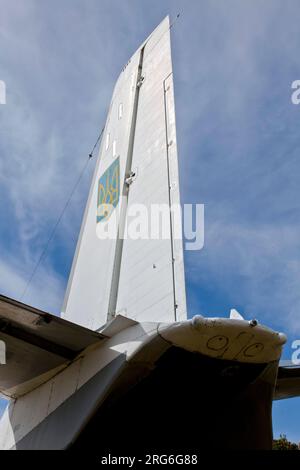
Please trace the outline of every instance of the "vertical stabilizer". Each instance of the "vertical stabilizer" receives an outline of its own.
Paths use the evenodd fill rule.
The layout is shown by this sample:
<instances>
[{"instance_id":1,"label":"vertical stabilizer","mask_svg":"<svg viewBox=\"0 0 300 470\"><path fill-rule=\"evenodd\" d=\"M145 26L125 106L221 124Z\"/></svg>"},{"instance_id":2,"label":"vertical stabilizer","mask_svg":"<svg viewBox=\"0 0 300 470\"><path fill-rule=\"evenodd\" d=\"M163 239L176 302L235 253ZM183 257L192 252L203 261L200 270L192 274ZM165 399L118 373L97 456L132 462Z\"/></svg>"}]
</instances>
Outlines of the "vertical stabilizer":
<instances>
[{"instance_id":1,"label":"vertical stabilizer","mask_svg":"<svg viewBox=\"0 0 300 470\"><path fill-rule=\"evenodd\" d=\"M170 26L168 16L155 30L131 58L121 73L115 87L107 119L94 176L86 208L68 285L63 310L64 318L92 329L97 329L118 313L140 321L174 321L186 318L186 308L182 240L173 235L181 231L181 219L171 211L171 206L179 203L179 190L174 101L170 40ZM167 209L163 213L163 237L151 228L152 209L155 205L155 212L161 207ZM140 236L132 235L132 229L138 225L137 218L141 217L148 213L147 234L142 228Z\"/></svg>"}]
</instances>

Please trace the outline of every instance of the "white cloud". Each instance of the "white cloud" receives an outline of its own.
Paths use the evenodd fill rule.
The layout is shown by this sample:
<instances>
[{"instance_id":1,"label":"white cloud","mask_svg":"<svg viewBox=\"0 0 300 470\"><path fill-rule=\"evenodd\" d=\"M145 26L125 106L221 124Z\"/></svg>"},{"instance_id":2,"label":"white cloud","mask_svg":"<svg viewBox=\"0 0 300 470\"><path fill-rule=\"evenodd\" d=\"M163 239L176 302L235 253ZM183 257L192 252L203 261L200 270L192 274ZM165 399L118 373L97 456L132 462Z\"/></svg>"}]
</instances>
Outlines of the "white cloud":
<instances>
[{"instance_id":1,"label":"white cloud","mask_svg":"<svg viewBox=\"0 0 300 470\"><path fill-rule=\"evenodd\" d=\"M262 225L247 226L223 222L206 226L206 243L202 252L188 257L188 275L193 283L200 286L206 283L213 283L216 291L222 291L225 302L230 301L232 306L243 303L244 314L248 317L255 317L268 324L274 323L289 333L300 334L300 291L299 287L300 271L300 260L295 257L295 251L300 249L299 231L298 227L292 226L281 227ZM206 315L212 315L216 312L205 312Z\"/></svg>"},{"instance_id":2,"label":"white cloud","mask_svg":"<svg viewBox=\"0 0 300 470\"><path fill-rule=\"evenodd\" d=\"M34 277L25 297L21 298L28 281L28 273L26 267L20 265L15 257L10 259L2 257L0 261L0 284L1 286L0 293L6 296L21 300L26 303L51 313L59 314L65 286L65 280L60 277L57 272L48 265L42 265L38 272L38 275Z\"/></svg>"}]
</instances>

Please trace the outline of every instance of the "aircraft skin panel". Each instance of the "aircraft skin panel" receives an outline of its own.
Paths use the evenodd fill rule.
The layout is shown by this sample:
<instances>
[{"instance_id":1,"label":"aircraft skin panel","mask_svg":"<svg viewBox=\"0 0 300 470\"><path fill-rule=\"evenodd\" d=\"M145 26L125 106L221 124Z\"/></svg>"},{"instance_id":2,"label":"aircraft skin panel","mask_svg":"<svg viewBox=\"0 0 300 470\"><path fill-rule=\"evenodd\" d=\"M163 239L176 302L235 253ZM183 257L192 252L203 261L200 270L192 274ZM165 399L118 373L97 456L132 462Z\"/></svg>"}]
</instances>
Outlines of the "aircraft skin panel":
<instances>
[{"instance_id":1,"label":"aircraft skin panel","mask_svg":"<svg viewBox=\"0 0 300 470\"><path fill-rule=\"evenodd\" d=\"M111 239L99 239L97 235L97 204L99 180L101 176L118 157L120 164L120 182L124 182L126 163L126 153L130 130L139 55L136 54L121 76L115 89L102 140L95 172L74 260L64 303L62 316L76 323L95 330L106 323L114 257L116 246L116 236ZM121 103L123 108L121 120L119 118L119 107ZM118 204L122 206L122 198Z\"/></svg>"},{"instance_id":2,"label":"aircraft skin panel","mask_svg":"<svg viewBox=\"0 0 300 470\"><path fill-rule=\"evenodd\" d=\"M168 19L161 26L161 31L152 37L145 46L142 73L144 80L140 90L136 129L132 161L132 169L138 175L130 187L128 205L139 203L144 205L150 215L151 205L161 204L169 208L171 204L180 204L179 191L173 85L169 25ZM133 240L129 238L124 241L118 294L117 311L138 321L148 321L153 320L170 322L186 318L186 307L182 241L174 239L173 235L175 221L170 219L170 211L168 208L164 221L164 239L147 239ZM151 230L151 218L147 227ZM179 229L181 234L181 223Z\"/></svg>"},{"instance_id":3,"label":"aircraft skin panel","mask_svg":"<svg viewBox=\"0 0 300 470\"><path fill-rule=\"evenodd\" d=\"M114 377L117 377L124 364L121 354L87 383L77 391L71 394L53 411L49 411L46 417L15 443L13 443L13 448L19 450L25 450L29 449L36 450L48 450L67 449L76 438L84 426L87 416L94 414L101 401L106 398L107 389L113 388Z\"/></svg>"},{"instance_id":4,"label":"aircraft skin panel","mask_svg":"<svg viewBox=\"0 0 300 470\"><path fill-rule=\"evenodd\" d=\"M170 205L179 202L179 192L174 104L169 24L167 17L137 51L125 66L115 86L92 184L67 289L62 315L67 319L91 329L98 329L118 313L139 321L172 321L186 318L186 310L182 242L173 239L173 227L177 222L171 218ZM149 239L129 239L124 230L126 220L130 225L130 210L136 204L143 204L149 213L153 204L164 204L168 210L164 216L166 222L165 239ZM118 192L115 208L107 219L97 212L100 199L105 202ZM119 165L119 180L116 186L110 172L113 165ZM129 186L124 182L130 171L137 173L133 183ZM102 235L105 227L114 236L104 239Z\"/></svg>"},{"instance_id":5,"label":"aircraft skin panel","mask_svg":"<svg viewBox=\"0 0 300 470\"><path fill-rule=\"evenodd\" d=\"M142 326L133 321L125 321L125 330L116 331L114 336L113 323L119 323L116 318L106 331L107 335L111 329L112 337L99 344L92 345L84 351L66 368L53 377L23 396L11 401L8 408L0 421L0 449L8 449L15 448L17 443L22 441L27 435L55 413L69 398L77 393L100 372L106 370L108 374L106 384L100 381L102 392L98 391L98 395L93 398L93 403L82 406L78 405L81 410L71 407L70 414L75 420L79 413L82 426L89 416L88 408L90 405L99 406L100 401L105 397L109 389L115 386L116 377L131 358L139 349L157 336L157 324L149 323ZM68 422L64 423L69 433L66 437L61 436L59 448L64 445L65 439L70 445L69 435L78 431L74 426L70 417ZM42 432L35 443L29 442L27 448L44 448ZM47 445L51 446L51 441L62 424L59 419L54 424L49 431L52 436ZM155 356L156 350L151 349L150 357ZM166 342L159 338L160 342L168 346Z\"/></svg>"},{"instance_id":6,"label":"aircraft skin panel","mask_svg":"<svg viewBox=\"0 0 300 470\"><path fill-rule=\"evenodd\" d=\"M0 449L19 448L27 449L60 448L70 445L75 435L79 433L98 407L102 405L104 399L114 393L119 393L121 388L118 381L122 373L124 389L129 389L156 368L158 361L167 350L173 346L178 350L189 352L194 356L198 353L204 358L233 361L234 367L249 364L251 371L254 365L263 366L274 366L276 372L284 337L262 326L253 327L246 321L223 319L208 319L200 318L172 324L151 322L142 324L127 320L122 317L121 322L117 318L103 331L107 336L110 330L112 336L96 345L92 345L84 351L65 369L29 393L12 402L0 422ZM93 395L83 399L87 387L96 381L99 386ZM209 381L198 372L194 380L203 388ZM158 390L157 404L165 407L162 391ZM173 360L167 367L176 370L178 364ZM221 343L221 351L218 339L226 337L227 341ZM256 348L257 344L264 344L264 348ZM243 344L239 341L242 336ZM216 341L218 350L215 349Z\"/></svg>"}]
</instances>

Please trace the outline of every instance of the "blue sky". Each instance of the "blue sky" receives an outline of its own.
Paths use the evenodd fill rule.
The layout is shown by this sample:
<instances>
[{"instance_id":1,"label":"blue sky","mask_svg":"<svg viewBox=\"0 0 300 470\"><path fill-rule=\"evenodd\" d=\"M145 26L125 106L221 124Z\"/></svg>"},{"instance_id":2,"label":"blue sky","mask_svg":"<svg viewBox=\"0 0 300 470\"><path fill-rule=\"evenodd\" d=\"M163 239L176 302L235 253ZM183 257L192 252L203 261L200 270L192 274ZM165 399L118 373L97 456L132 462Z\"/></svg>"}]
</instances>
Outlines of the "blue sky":
<instances>
[{"instance_id":1,"label":"blue sky","mask_svg":"<svg viewBox=\"0 0 300 470\"><path fill-rule=\"evenodd\" d=\"M283 357L290 360L292 340L300 338L300 205L299 198L300 176L300 106L291 104L291 83L300 77L300 5L298 1L254 0L228 1L88 0L55 0L42 2L37 0L0 0L0 77L7 85L7 103L0 108L0 293L19 299L54 225L105 119L115 80L130 55L166 14L181 16L172 29L172 38L182 202L205 203L205 247L201 252L186 252L186 275L189 315L228 316L230 308L235 307L247 318L256 318L274 328L286 332L289 338ZM23 301L54 313L59 313L95 162L91 162ZM285 433L291 440L300 441L300 399L274 403L274 434Z\"/></svg>"}]
</instances>

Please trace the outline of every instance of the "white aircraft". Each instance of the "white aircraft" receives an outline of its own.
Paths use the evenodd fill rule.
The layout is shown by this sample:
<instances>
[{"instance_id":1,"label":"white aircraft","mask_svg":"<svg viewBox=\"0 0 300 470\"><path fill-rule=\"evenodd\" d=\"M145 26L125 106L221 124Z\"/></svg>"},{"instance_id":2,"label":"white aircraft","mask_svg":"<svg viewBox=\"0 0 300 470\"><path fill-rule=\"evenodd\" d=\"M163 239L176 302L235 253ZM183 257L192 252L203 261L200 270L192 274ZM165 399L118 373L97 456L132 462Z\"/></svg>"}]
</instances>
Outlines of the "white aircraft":
<instances>
[{"instance_id":1,"label":"white aircraft","mask_svg":"<svg viewBox=\"0 0 300 470\"><path fill-rule=\"evenodd\" d=\"M162 446L169 442L174 446L186 446L229 448L270 448L272 443L271 400L300 395L300 367L278 367L285 336L259 324L256 320L245 321L238 312L232 310L229 318L204 318L199 315L187 320L182 241L173 235L181 224L169 208L179 202L179 189L169 20L168 16L137 50L122 71L114 90L67 289L61 318L4 297L0 297L0 340L6 343L7 363L0 366L0 391L10 402L0 422L0 449L83 449L117 445L129 436L134 445ZM139 203L148 208L157 203L167 205L168 236L163 238L135 239L123 236L131 205ZM106 238L102 235L106 229L111 235Z\"/></svg>"}]
</instances>

